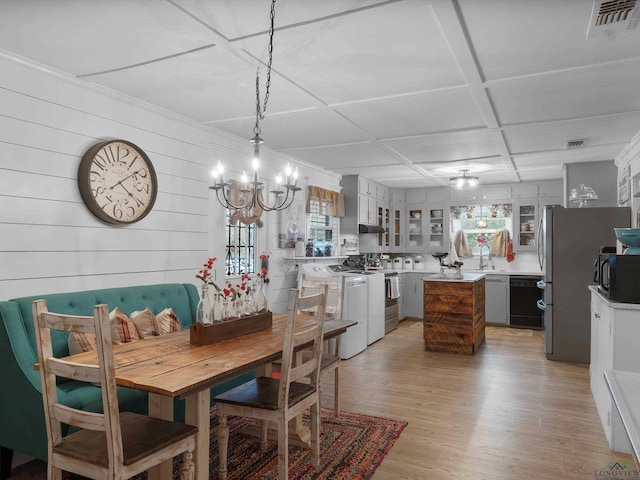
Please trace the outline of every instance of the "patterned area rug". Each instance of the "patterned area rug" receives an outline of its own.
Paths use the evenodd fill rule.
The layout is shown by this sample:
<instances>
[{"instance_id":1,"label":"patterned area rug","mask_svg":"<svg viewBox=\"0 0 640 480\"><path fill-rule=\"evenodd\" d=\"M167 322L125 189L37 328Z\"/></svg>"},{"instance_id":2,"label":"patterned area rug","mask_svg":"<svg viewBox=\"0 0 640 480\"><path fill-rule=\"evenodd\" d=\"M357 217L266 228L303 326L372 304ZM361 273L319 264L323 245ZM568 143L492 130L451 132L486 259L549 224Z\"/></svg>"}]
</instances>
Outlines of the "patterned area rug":
<instances>
[{"instance_id":1,"label":"patterned area rug","mask_svg":"<svg viewBox=\"0 0 640 480\"><path fill-rule=\"evenodd\" d=\"M342 412L339 419L333 415L333 411L322 409L321 447L320 465L315 469L310 463L310 451L290 445L289 452L289 480L367 480L371 477L408 423L383 418ZM270 441L266 453L261 453L259 445L259 439L242 434L237 431L250 422L243 418L229 417L230 433L228 467L228 480L277 480L277 443ZM34 461L13 470L11 480L25 479L42 480L46 479L46 467L43 462ZM213 406L211 413L210 480L218 479L218 447L216 435L216 428L218 420ZM174 460L173 479L179 479L180 461ZM309 425L308 415L303 415L303 424ZM146 473L137 477L138 480L146 479Z\"/></svg>"}]
</instances>

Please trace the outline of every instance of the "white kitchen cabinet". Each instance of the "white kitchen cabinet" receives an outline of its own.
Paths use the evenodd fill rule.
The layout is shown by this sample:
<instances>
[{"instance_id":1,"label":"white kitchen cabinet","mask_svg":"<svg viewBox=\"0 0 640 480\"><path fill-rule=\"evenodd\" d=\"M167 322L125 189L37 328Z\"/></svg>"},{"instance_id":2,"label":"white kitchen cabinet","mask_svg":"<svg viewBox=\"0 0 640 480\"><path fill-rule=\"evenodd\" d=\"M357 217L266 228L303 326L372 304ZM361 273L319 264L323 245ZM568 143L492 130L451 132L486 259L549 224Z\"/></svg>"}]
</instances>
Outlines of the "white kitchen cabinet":
<instances>
[{"instance_id":1,"label":"white kitchen cabinet","mask_svg":"<svg viewBox=\"0 0 640 480\"><path fill-rule=\"evenodd\" d=\"M486 323L508 325L508 304L509 282L509 275L487 274L485 277L485 319Z\"/></svg>"},{"instance_id":2,"label":"white kitchen cabinet","mask_svg":"<svg viewBox=\"0 0 640 480\"><path fill-rule=\"evenodd\" d=\"M407 271L402 274L404 278L403 280L402 293L403 313L405 318L409 317L412 318L422 319L424 314L423 309L423 284L422 279L424 276L424 272L415 272Z\"/></svg>"},{"instance_id":3,"label":"white kitchen cabinet","mask_svg":"<svg viewBox=\"0 0 640 480\"><path fill-rule=\"evenodd\" d=\"M450 232L449 209L446 204L430 205L427 211L428 215L427 234L427 251L437 253L449 251L450 241Z\"/></svg>"},{"instance_id":4,"label":"white kitchen cabinet","mask_svg":"<svg viewBox=\"0 0 640 480\"><path fill-rule=\"evenodd\" d=\"M507 201L512 198L512 190L510 186L497 186L493 187L482 187L481 199L484 201L497 201L495 200Z\"/></svg>"},{"instance_id":5,"label":"white kitchen cabinet","mask_svg":"<svg viewBox=\"0 0 640 480\"><path fill-rule=\"evenodd\" d=\"M390 248L391 252L400 253L405 251L405 204L392 204L391 209L391 243Z\"/></svg>"},{"instance_id":6,"label":"white kitchen cabinet","mask_svg":"<svg viewBox=\"0 0 640 480\"><path fill-rule=\"evenodd\" d=\"M451 188L449 193L450 201L455 204L466 205L466 204L475 203L480 199L480 192L478 188L466 189L461 189Z\"/></svg>"},{"instance_id":7,"label":"white kitchen cabinet","mask_svg":"<svg viewBox=\"0 0 640 480\"><path fill-rule=\"evenodd\" d=\"M406 190L406 204L416 204L421 205L423 208L427 201L427 192L424 188L420 190Z\"/></svg>"},{"instance_id":8,"label":"white kitchen cabinet","mask_svg":"<svg viewBox=\"0 0 640 480\"><path fill-rule=\"evenodd\" d=\"M380 184L376 184L376 195L375 195L378 200L384 202L388 202L389 200L389 188L384 186Z\"/></svg>"},{"instance_id":9,"label":"white kitchen cabinet","mask_svg":"<svg viewBox=\"0 0 640 480\"><path fill-rule=\"evenodd\" d=\"M513 186L513 198L519 199L524 198L538 198L538 184L521 184Z\"/></svg>"},{"instance_id":10,"label":"white kitchen cabinet","mask_svg":"<svg viewBox=\"0 0 640 480\"><path fill-rule=\"evenodd\" d=\"M548 182L540 183L538 187L538 197L542 198L551 197L558 197L562 198L563 194L563 186L562 182L556 182Z\"/></svg>"},{"instance_id":11,"label":"white kitchen cabinet","mask_svg":"<svg viewBox=\"0 0 640 480\"><path fill-rule=\"evenodd\" d=\"M342 185L345 198L345 216L340 219L340 230L342 234L359 234L359 224L372 225L378 225L378 207L375 195L376 189L376 183L365 178L355 175L347 175L342 177L341 185Z\"/></svg>"},{"instance_id":12,"label":"white kitchen cabinet","mask_svg":"<svg viewBox=\"0 0 640 480\"><path fill-rule=\"evenodd\" d=\"M389 249L391 245L391 210L387 203L377 199L377 219L376 224L380 226L384 229L384 233L377 234L378 240L378 247L381 247L385 252Z\"/></svg>"},{"instance_id":13,"label":"white kitchen cabinet","mask_svg":"<svg viewBox=\"0 0 640 480\"><path fill-rule=\"evenodd\" d=\"M604 370L619 370L633 372L640 372L640 352L637 347L637 340L640 336L640 305L610 302L598 293L597 287L591 286L591 336L590 365L590 386L601 422L609 445L612 450L626 453L632 453L620 416L613 402L604 377Z\"/></svg>"},{"instance_id":14,"label":"white kitchen cabinet","mask_svg":"<svg viewBox=\"0 0 640 480\"><path fill-rule=\"evenodd\" d=\"M423 205L411 205L407 204L407 227L406 238L407 238L405 247L407 252L425 252L425 210Z\"/></svg>"},{"instance_id":15,"label":"white kitchen cabinet","mask_svg":"<svg viewBox=\"0 0 640 480\"><path fill-rule=\"evenodd\" d=\"M432 188L427 190L426 195L426 199L428 204L434 203L439 204L445 203L449 201L449 192L450 188Z\"/></svg>"},{"instance_id":16,"label":"white kitchen cabinet","mask_svg":"<svg viewBox=\"0 0 640 480\"><path fill-rule=\"evenodd\" d=\"M377 203L376 198L365 195L360 194L358 197L358 223L368 225L373 225L377 224Z\"/></svg>"},{"instance_id":17,"label":"white kitchen cabinet","mask_svg":"<svg viewBox=\"0 0 640 480\"><path fill-rule=\"evenodd\" d=\"M539 212L537 199L525 199L514 202L513 207L513 228L514 234L513 243L514 251L519 252L531 251L533 252L537 251L537 230L539 226Z\"/></svg>"},{"instance_id":18,"label":"white kitchen cabinet","mask_svg":"<svg viewBox=\"0 0 640 480\"><path fill-rule=\"evenodd\" d=\"M390 201L392 205L400 205L406 203L406 191L404 190L393 189L389 191L389 193Z\"/></svg>"},{"instance_id":19,"label":"white kitchen cabinet","mask_svg":"<svg viewBox=\"0 0 640 480\"><path fill-rule=\"evenodd\" d=\"M377 192L376 188L377 184L365 177L358 176L358 194L363 195L375 197Z\"/></svg>"}]
</instances>

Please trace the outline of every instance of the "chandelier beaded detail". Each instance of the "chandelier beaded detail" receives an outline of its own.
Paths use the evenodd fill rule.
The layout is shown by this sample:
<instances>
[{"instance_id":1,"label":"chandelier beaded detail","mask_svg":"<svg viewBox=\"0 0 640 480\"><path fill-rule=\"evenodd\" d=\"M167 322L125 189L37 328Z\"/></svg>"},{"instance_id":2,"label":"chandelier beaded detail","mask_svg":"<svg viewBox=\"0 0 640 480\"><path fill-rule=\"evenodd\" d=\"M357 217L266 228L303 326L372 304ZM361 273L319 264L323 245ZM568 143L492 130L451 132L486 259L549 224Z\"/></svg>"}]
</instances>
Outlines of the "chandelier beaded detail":
<instances>
[{"instance_id":1,"label":"chandelier beaded detail","mask_svg":"<svg viewBox=\"0 0 640 480\"><path fill-rule=\"evenodd\" d=\"M276 0L272 0L271 7L268 51L269 55L267 69L266 87L263 105L260 101L260 91L259 66L256 75L256 118L253 130L254 136L249 140L253 147L253 173L251 182L244 171L236 189L239 195L232 199L230 189L231 183L225 181L223 175L224 169L220 161L211 173L214 179L214 185L208 187L215 191L218 202L225 208L237 210L247 210L260 209L265 211L284 210L291 205L297 192L301 190L297 185L298 172L287 165L284 176L280 173L275 178L276 187L269 192L275 197L270 203L263 197L264 183L259 180L258 174L260 154L260 146L265 142L260 136L261 131L259 122L264 119L268 101L271 82L271 75L273 55L273 40L275 20L275 6Z\"/></svg>"}]
</instances>

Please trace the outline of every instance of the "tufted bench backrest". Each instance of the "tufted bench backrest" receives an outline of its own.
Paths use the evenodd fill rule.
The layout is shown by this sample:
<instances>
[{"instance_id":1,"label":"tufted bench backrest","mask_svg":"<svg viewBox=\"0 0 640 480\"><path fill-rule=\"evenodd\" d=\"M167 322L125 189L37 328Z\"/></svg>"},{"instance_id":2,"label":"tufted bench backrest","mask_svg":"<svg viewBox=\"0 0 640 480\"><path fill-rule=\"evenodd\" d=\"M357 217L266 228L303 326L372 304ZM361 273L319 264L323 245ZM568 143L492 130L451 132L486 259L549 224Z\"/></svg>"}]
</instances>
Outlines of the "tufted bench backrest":
<instances>
[{"instance_id":1,"label":"tufted bench backrest","mask_svg":"<svg viewBox=\"0 0 640 480\"><path fill-rule=\"evenodd\" d=\"M32 296L10 300L16 303L20 312L24 329L35 356L37 351L32 312L32 304L35 299L47 299L49 311L68 314L89 316L93 315L93 307L98 304L107 304L110 312L117 307L128 316L135 310L143 310L148 307L156 315L166 308L172 307L180 322L182 329L188 328L195 319L195 312L198 301L198 294L195 286L190 284L160 284L154 285L136 286ZM52 339L55 356L68 355L67 335L62 332L53 332L58 334Z\"/></svg>"}]
</instances>

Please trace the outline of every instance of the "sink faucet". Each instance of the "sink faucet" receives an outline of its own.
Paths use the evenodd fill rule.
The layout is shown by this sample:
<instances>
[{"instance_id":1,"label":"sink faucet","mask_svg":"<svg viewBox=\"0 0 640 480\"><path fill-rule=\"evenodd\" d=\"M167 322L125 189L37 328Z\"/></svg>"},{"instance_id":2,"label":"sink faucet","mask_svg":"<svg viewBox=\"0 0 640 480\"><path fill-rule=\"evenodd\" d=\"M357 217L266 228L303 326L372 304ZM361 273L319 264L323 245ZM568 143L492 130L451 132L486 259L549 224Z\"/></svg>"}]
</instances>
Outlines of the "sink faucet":
<instances>
[{"instance_id":1,"label":"sink faucet","mask_svg":"<svg viewBox=\"0 0 640 480\"><path fill-rule=\"evenodd\" d=\"M489 246L485 243L480 246L479 253L480 256L479 261L479 268L480 270L484 270L485 268L489 268L489 266L485 261L483 254L483 248L487 248L488 258L489 262L491 262L491 255Z\"/></svg>"}]
</instances>

